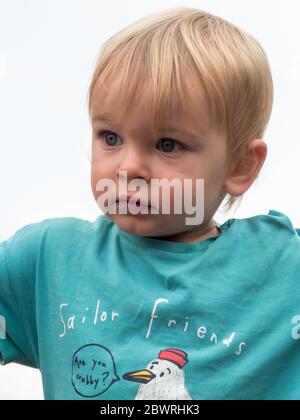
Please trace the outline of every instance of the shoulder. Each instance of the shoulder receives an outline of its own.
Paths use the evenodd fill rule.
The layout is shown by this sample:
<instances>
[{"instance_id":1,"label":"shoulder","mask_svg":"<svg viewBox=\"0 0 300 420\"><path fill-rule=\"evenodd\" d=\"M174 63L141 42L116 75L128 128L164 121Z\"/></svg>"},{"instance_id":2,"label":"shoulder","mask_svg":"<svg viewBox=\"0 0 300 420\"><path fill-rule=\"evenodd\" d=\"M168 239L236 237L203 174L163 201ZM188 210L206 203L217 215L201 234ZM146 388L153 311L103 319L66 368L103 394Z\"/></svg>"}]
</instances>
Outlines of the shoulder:
<instances>
[{"instance_id":1,"label":"shoulder","mask_svg":"<svg viewBox=\"0 0 300 420\"><path fill-rule=\"evenodd\" d=\"M100 232L105 232L106 226L110 226L105 215L101 215L95 219L97 220L91 221L74 217L67 217L49 218L28 224L20 228L6 240L0 243L0 251L6 254L8 259L10 259L14 262L17 260L32 260L38 258L41 252L58 249L57 251L76 245L84 247L86 243L91 242L93 238L99 238L105 236Z\"/></svg>"},{"instance_id":2,"label":"shoulder","mask_svg":"<svg viewBox=\"0 0 300 420\"><path fill-rule=\"evenodd\" d=\"M45 235L57 235L59 236L67 234L81 234L91 232L98 228L105 225L105 217L101 215L96 220L92 221L75 217L65 217L49 218L43 219L39 221L27 224L17 230L12 236L7 239L7 241L11 241L16 237L22 237L41 238Z\"/></svg>"},{"instance_id":3,"label":"shoulder","mask_svg":"<svg viewBox=\"0 0 300 420\"><path fill-rule=\"evenodd\" d=\"M244 235L248 235L252 237L256 237L260 236L269 239L269 235L270 236L276 235L276 239L280 237L282 239L286 238L290 239L292 237L299 240L297 232L290 218L285 214L279 211L275 210L269 210L268 214L262 214L247 218L239 219L230 219L222 225L226 231L230 226L230 230Z\"/></svg>"},{"instance_id":4,"label":"shoulder","mask_svg":"<svg viewBox=\"0 0 300 420\"><path fill-rule=\"evenodd\" d=\"M296 230L290 218L285 214L277 210L269 210L269 214L261 216L264 221L275 227L279 227L289 231L294 234Z\"/></svg>"},{"instance_id":5,"label":"shoulder","mask_svg":"<svg viewBox=\"0 0 300 420\"><path fill-rule=\"evenodd\" d=\"M230 219L220 227L224 232L223 241L216 241L216 245L220 244L220 251L226 250L228 254L235 258L236 263L244 262L247 265L250 260L252 265L255 258L259 264L267 264L270 268L279 263L285 261L289 266L294 265L298 270L300 258L300 239L290 218L285 214L276 210L270 210L267 214L263 214L252 217L240 219Z\"/></svg>"},{"instance_id":6,"label":"shoulder","mask_svg":"<svg viewBox=\"0 0 300 420\"><path fill-rule=\"evenodd\" d=\"M42 236L49 239L57 239L61 241L65 241L68 239L73 240L85 239L89 240L94 237L103 236L104 231L110 227L111 223L105 215L101 215L92 221L75 217L71 217L53 218L45 219L31 226L35 230Z\"/></svg>"}]
</instances>

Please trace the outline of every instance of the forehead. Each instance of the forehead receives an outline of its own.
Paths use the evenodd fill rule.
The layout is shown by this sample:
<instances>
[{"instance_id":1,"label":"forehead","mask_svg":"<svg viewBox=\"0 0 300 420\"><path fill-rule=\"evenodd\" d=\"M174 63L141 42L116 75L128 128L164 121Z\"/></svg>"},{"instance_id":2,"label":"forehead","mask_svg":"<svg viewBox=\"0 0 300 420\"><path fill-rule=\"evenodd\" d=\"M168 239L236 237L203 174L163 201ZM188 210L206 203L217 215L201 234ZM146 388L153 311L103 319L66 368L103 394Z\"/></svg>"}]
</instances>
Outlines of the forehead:
<instances>
[{"instance_id":1,"label":"forehead","mask_svg":"<svg viewBox=\"0 0 300 420\"><path fill-rule=\"evenodd\" d=\"M105 83L99 78L94 87L91 97L91 119L93 120L99 116L103 116L118 123L134 119L136 117L145 121L150 117L151 102L153 93L150 83L146 81L135 91L134 97L130 99L124 96L124 101L120 101L120 80L117 78ZM191 125L196 131L206 132L210 125L210 119L205 95L199 83L193 76L184 80L184 94L186 98L186 105L182 104L176 90L173 90L169 96L169 106L161 113L162 125L167 128L174 125Z\"/></svg>"}]
</instances>

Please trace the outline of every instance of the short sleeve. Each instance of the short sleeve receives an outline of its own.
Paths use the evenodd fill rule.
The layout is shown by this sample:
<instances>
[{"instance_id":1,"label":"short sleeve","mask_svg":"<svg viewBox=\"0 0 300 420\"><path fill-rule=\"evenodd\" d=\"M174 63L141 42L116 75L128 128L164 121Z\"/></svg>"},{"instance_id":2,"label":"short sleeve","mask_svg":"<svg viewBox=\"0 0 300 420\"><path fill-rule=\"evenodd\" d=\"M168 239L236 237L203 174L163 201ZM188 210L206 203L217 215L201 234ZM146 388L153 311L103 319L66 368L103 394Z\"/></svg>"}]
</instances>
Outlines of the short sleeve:
<instances>
[{"instance_id":1,"label":"short sleeve","mask_svg":"<svg viewBox=\"0 0 300 420\"><path fill-rule=\"evenodd\" d=\"M3 365L13 362L37 368L39 368L36 316L36 308L35 285L39 251L41 244L45 223L41 222L28 225L20 229L11 237L0 244L0 363Z\"/></svg>"}]
</instances>

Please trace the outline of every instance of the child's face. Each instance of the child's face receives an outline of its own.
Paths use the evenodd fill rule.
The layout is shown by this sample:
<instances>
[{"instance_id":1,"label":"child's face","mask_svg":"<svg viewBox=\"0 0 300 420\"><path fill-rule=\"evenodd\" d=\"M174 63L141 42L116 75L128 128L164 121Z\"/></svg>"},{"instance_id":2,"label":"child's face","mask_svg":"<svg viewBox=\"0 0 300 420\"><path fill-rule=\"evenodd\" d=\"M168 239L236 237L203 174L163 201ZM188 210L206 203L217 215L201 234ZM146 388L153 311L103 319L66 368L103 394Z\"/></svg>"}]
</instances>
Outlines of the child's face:
<instances>
[{"instance_id":1,"label":"child's face","mask_svg":"<svg viewBox=\"0 0 300 420\"><path fill-rule=\"evenodd\" d=\"M170 128L179 130L175 133L168 129L162 129L159 138L153 138L151 134L149 116L149 100L146 85L137 102L131 106L129 117L124 119L122 110L118 102L118 91L115 81L107 92L96 85L92 97L91 114L93 134L92 147L91 186L96 201L103 192L96 191L97 182L102 179L108 178L114 181L117 188L115 192L118 196L119 171L127 171L127 188L130 181L136 179L143 179L147 183L149 191L149 203L151 196L151 179L166 179L170 181L175 178L181 180L182 184L184 179L204 179L204 221L200 226L186 225L185 219L192 216L186 213L178 214L146 214L107 214L119 227L129 233L144 236L158 237L183 242L195 240L210 227L214 227L212 218L226 195L224 185L226 174L226 141L225 136L212 127L206 127L206 133L201 133L203 122L199 120L199 124L191 123L182 109L177 109L172 119L166 124ZM120 125L116 126L96 118L101 114L105 114L115 123ZM194 92L194 100L199 104L202 98ZM196 192L193 185L193 205L195 205ZM171 187L171 200L170 204L172 210L173 196ZM194 133L194 137L185 133L185 130ZM103 135L102 131L110 133ZM167 139L172 142L166 144Z\"/></svg>"}]
</instances>

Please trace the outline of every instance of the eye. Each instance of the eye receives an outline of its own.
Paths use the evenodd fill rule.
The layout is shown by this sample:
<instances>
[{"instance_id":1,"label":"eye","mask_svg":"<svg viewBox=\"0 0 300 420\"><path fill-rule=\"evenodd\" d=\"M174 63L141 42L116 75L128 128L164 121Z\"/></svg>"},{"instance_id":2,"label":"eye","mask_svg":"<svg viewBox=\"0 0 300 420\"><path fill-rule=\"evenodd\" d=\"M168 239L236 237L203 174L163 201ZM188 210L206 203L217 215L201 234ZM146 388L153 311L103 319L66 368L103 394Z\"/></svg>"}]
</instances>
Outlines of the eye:
<instances>
[{"instance_id":1,"label":"eye","mask_svg":"<svg viewBox=\"0 0 300 420\"><path fill-rule=\"evenodd\" d=\"M162 139L160 143L164 146L162 151L169 154L170 153L175 152L182 149L185 149L183 145L177 141L172 139ZM120 138L116 133L109 131L101 131L98 133L98 137L102 140L104 140L105 144L110 147L118 146L117 141L118 136L120 140ZM176 148L174 151L174 146L177 146L178 148L176 151Z\"/></svg>"},{"instance_id":2,"label":"eye","mask_svg":"<svg viewBox=\"0 0 300 420\"><path fill-rule=\"evenodd\" d=\"M98 137L101 139L103 139L108 146L112 147L116 146L117 140L116 141L117 137L121 138L118 135L112 132L108 131L102 131L98 133Z\"/></svg>"},{"instance_id":3,"label":"eye","mask_svg":"<svg viewBox=\"0 0 300 420\"><path fill-rule=\"evenodd\" d=\"M179 150L183 148L184 148L183 145L175 140L169 139L162 139L160 143L164 145L164 149L163 151L167 153L174 152L173 147L174 145L178 145L179 146Z\"/></svg>"}]
</instances>

